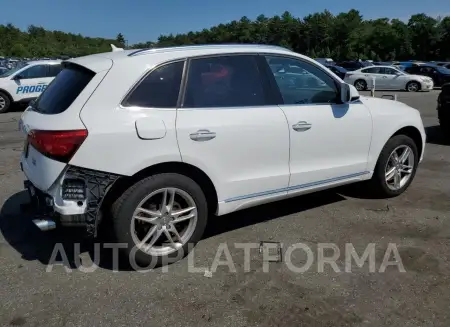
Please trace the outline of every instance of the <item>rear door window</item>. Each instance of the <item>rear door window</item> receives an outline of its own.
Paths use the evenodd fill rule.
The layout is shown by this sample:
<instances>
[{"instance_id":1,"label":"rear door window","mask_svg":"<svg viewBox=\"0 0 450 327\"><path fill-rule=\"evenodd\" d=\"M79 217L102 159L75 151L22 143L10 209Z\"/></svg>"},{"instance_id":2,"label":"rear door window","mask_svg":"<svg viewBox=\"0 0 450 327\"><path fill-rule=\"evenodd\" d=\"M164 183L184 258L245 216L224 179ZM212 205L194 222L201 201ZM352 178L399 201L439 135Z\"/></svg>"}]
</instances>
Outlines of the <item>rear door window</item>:
<instances>
[{"instance_id":1,"label":"rear door window","mask_svg":"<svg viewBox=\"0 0 450 327\"><path fill-rule=\"evenodd\" d=\"M37 100L32 109L44 114L56 114L64 112L68 108L84 89L94 76L95 73L83 67L75 65L68 65L59 73Z\"/></svg>"},{"instance_id":2,"label":"rear door window","mask_svg":"<svg viewBox=\"0 0 450 327\"><path fill-rule=\"evenodd\" d=\"M379 74L380 72L380 67L375 67L374 65L374 67L363 69L360 71L363 73L375 74Z\"/></svg>"},{"instance_id":3,"label":"rear door window","mask_svg":"<svg viewBox=\"0 0 450 327\"><path fill-rule=\"evenodd\" d=\"M191 108L237 107L254 106L262 106L266 104L266 98L264 92L260 74L256 62L255 57L250 55L234 55L230 56L223 56L193 59L190 63L185 97L184 102L184 107ZM278 66L271 69L283 69Z\"/></svg>"}]
</instances>

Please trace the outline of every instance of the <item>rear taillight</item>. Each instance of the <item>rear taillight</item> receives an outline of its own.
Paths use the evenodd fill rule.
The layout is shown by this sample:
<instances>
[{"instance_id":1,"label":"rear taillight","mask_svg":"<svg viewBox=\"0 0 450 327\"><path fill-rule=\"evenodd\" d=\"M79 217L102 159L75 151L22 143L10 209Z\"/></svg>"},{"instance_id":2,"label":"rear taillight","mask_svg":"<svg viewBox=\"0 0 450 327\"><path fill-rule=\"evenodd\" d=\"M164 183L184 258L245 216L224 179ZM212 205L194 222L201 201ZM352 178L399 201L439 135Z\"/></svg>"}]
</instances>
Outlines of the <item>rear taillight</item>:
<instances>
[{"instance_id":1,"label":"rear taillight","mask_svg":"<svg viewBox=\"0 0 450 327\"><path fill-rule=\"evenodd\" d=\"M88 134L87 130L52 131L44 130L31 130L28 134L28 142L38 151L44 155L52 159L67 163L72 157L86 138Z\"/></svg>"}]
</instances>

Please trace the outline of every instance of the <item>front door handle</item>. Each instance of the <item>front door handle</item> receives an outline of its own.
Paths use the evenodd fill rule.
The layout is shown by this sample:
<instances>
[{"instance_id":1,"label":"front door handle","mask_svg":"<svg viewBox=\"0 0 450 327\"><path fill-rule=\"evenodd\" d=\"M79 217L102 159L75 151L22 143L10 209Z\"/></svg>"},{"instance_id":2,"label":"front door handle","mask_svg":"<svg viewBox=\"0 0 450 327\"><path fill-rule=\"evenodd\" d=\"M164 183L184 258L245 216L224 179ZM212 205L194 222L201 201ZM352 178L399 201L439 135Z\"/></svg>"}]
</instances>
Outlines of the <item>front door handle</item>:
<instances>
[{"instance_id":1,"label":"front door handle","mask_svg":"<svg viewBox=\"0 0 450 327\"><path fill-rule=\"evenodd\" d=\"M297 123L293 125L292 124L292 128L296 131L300 132L309 130L309 129L313 126L305 121L301 121Z\"/></svg>"},{"instance_id":2,"label":"front door handle","mask_svg":"<svg viewBox=\"0 0 450 327\"><path fill-rule=\"evenodd\" d=\"M215 138L217 133L211 132L208 130L198 130L197 132L193 133L190 134L190 138L195 141L207 141Z\"/></svg>"}]
</instances>

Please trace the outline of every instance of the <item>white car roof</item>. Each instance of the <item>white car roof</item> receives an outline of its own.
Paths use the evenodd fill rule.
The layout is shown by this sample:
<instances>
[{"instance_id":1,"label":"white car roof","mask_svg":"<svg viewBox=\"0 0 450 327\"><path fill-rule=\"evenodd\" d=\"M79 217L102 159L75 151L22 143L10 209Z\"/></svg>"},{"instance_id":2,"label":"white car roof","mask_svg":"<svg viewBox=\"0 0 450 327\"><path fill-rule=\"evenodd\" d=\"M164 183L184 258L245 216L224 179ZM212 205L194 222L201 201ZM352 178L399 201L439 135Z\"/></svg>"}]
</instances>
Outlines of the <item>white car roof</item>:
<instances>
[{"instance_id":1,"label":"white car roof","mask_svg":"<svg viewBox=\"0 0 450 327\"><path fill-rule=\"evenodd\" d=\"M355 71L361 71L365 69L372 68L389 68L398 70L398 68L392 65L373 65L375 66L371 66L363 67Z\"/></svg>"},{"instance_id":2,"label":"white car roof","mask_svg":"<svg viewBox=\"0 0 450 327\"><path fill-rule=\"evenodd\" d=\"M290 55L295 54L290 50L278 46L264 45L240 44L219 44L215 45L200 45L145 49L138 49L118 51L114 51L69 59L65 62L70 62L84 66L96 72L110 68L112 64L111 61L115 61L129 60L130 62L140 62L144 61L148 64L164 60L173 60L190 57L205 55L209 55L229 53L261 53L259 52L278 54L286 54ZM313 60L305 56L295 53L296 57L300 57L311 62Z\"/></svg>"},{"instance_id":3,"label":"white car roof","mask_svg":"<svg viewBox=\"0 0 450 327\"><path fill-rule=\"evenodd\" d=\"M45 64L51 64L49 65L55 64L59 64L63 61L59 60L39 60L37 61L27 61L28 65L32 65Z\"/></svg>"}]
</instances>

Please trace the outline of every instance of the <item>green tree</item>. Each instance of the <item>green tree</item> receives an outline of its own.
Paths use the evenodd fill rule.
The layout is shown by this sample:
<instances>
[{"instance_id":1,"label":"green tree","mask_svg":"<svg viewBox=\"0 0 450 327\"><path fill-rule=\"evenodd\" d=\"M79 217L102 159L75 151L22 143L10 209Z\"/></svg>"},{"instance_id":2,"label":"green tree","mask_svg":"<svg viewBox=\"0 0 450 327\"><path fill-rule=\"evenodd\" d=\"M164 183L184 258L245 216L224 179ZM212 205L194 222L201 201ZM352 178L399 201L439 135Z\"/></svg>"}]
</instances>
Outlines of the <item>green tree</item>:
<instances>
[{"instance_id":1,"label":"green tree","mask_svg":"<svg viewBox=\"0 0 450 327\"><path fill-rule=\"evenodd\" d=\"M123 48L126 46L126 41L122 33L119 33L116 37L116 46Z\"/></svg>"}]
</instances>

